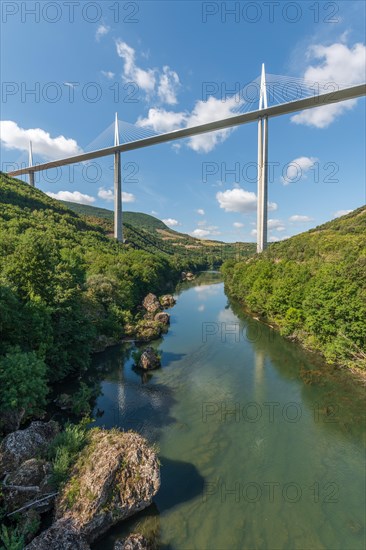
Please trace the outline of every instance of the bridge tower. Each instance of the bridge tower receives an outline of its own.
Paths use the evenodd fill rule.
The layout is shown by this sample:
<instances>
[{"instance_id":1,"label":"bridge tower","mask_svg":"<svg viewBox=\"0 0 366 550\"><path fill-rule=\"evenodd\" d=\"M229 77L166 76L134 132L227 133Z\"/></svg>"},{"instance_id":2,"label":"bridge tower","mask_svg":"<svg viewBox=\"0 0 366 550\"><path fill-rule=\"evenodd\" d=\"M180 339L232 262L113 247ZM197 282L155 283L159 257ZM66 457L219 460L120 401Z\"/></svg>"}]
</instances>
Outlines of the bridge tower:
<instances>
[{"instance_id":1,"label":"bridge tower","mask_svg":"<svg viewBox=\"0 0 366 550\"><path fill-rule=\"evenodd\" d=\"M117 241L123 242L122 219L122 188L121 165L121 152L115 152L114 155L114 236ZM118 115L116 112L115 119L115 125L114 144L115 146L120 145L119 140L119 134Z\"/></svg>"},{"instance_id":2,"label":"bridge tower","mask_svg":"<svg viewBox=\"0 0 366 550\"><path fill-rule=\"evenodd\" d=\"M29 163L28 161L29 167L32 167L33 165L32 145L32 144L31 140L30 142L29 140ZM33 187L35 187L35 176L34 171L29 171L29 185Z\"/></svg>"},{"instance_id":3,"label":"bridge tower","mask_svg":"<svg viewBox=\"0 0 366 550\"><path fill-rule=\"evenodd\" d=\"M268 116L258 117L258 168L257 191L257 253L262 252L267 246L267 229L268 207ZM268 108L265 70L264 64L262 64L262 68L260 88L259 110Z\"/></svg>"}]
</instances>

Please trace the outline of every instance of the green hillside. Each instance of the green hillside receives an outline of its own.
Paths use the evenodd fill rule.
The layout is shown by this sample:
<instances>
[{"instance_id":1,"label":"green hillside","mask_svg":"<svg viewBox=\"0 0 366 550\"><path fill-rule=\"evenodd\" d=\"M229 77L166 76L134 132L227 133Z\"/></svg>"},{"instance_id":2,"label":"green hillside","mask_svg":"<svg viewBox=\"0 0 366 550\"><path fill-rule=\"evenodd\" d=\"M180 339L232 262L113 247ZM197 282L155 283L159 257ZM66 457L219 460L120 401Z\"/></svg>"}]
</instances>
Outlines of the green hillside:
<instances>
[{"instance_id":1,"label":"green hillside","mask_svg":"<svg viewBox=\"0 0 366 550\"><path fill-rule=\"evenodd\" d=\"M65 201L60 201L70 209L82 216L110 221L110 229L113 230L113 224L114 214L112 210L102 208L88 205L84 205ZM150 215L143 213L129 212L123 212L123 221L131 225L149 230L157 230L155 229L169 230L169 228L160 220Z\"/></svg>"},{"instance_id":2,"label":"green hillside","mask_svg":"<svg viewBox=\"0 0 366 550\"><path fill-rule=\"evenodd\" d=\"M52 384L68 376L85 380L92 352L119 341L127 334L127 328L139 322L139 306L148 292L161 293L173 287L186 263L184 258L138 249L130 245L123 245L108 237L102 227L91 223L55 200L26 184L0 173L0 411L25 411L24 421L36 414L45 407L48 391ZM81 386L81 396L85 402L85 388Z\"/></svg>"},{"instance_id":3,"label":"green hillside","mask_svg":"<svg viewBox=\"0 0 366 550\"><path fill-rule=\"evenodd\" d=\"M127 211L123 213L124 239L133 246L152 252L159 252L171 256L177 255L181 258L184 258L186 263L203 269L207 267L217 267L225 260L235 258L245 258L255 253L255 243L225 243L220 241L204 239L198 239L171 229L160 220L148 214ZM88 205L83 205L62 201L62 203L87 221L101 227L109 237L113 235L113 219L114 215L112 211Z\"/></svg>"},{"instance_id":4,"label":"green hillside","mask_svg":"<svg viewBox=\"0 0 366 550\"><path fill-rule=\"evenodd\" d=\"M299 341L309 348L321 352L329 363L366 368L366 207L364 206L347 215L336 219L284 241L273 244L261 255L239 262L228 261L222 266L227 290L250 311L277 325L283 334Z\"/></svg>"}]
</instances>

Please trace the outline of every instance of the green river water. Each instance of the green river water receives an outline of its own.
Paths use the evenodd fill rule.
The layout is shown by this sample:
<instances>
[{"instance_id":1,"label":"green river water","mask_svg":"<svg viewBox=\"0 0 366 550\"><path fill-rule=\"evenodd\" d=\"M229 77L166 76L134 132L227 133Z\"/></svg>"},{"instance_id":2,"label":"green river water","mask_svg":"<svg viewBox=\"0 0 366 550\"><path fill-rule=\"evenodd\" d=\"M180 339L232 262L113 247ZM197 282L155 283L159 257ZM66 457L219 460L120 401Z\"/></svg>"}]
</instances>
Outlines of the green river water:
<instances>
[{"instance_id":1,"label":"green river water","mask_svg":"<svg viewBox=\"0 0 366 550\"><path fill-rule=\"evenodd\" d=\"M127 344L98 355L96 367L103 371L102 392L95 406L99 413L96 425L137 430L158 446L161 463L161 489L148 509L113 529L94 546L95 550L111 550L115 540L133 531L153 536L159 548L179 550L274 549L305 550L360 550L365 547L364 390L349 374L324 367L319 360L281 337L271 329L247 316L227 297L219 274L203 273L192 282L182 284L176 293L177 303L171 310L171 327L162 340L153 344L162 352L162 369L142 376L133 370L132 347Z\"/></svg>"}]
</instances>

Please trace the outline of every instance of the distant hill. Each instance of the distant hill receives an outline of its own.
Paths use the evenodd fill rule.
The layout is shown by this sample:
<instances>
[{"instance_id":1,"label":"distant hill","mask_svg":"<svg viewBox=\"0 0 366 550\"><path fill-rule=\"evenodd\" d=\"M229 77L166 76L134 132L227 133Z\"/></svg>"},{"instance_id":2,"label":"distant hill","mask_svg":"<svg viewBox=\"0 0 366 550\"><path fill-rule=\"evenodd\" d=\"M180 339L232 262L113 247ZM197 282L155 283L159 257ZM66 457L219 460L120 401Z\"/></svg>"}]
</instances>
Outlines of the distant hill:
<instances>
[{"instance_id":1,"label":"distant hill","mask_svg":"<svg viewBox=\"0 0 366 550\"><path fill-rule=\"evenodd\" d=\"M231 258L242 258L250 256L255 253L256 248L254 243L225 243L221 241L195 238L187 234L178 232L170 228L160 220L149 214L125 211L123 215L124 236L126 240L135 246L150 251L158 250L162 253L170 255L178 254L199 263L206 259L209 266L219 265L225 260ZM113 232L114 215L113 211L93 206L61 201L66 206L89 222L97 225L105 231L107 235L112 236Z\"/></svg>"},{"instance_id":2,"label":"distant hill","mask_svg":"<svg viewBox=\"0 0 366 550\"><path fill-rule=\"evenodd\" d=\"M78 214L84 216L98 218L110 222L110 228L113 229L114 214L112 210L102 208L88 205L79 204L67 201L60 201L69 208ZM169 228L160 220L150 215L143 213L129 212L123 212L123 221L129 224L146 229L156 229L169 230Z\"/></svg>"},{"instance_id":3,"label":"distant hill","mask_svg":"<svg viewBox=\"0 0 366 550\"><path fill-rule=\"evenodd\" d=\"M227 290L248 309L278 326L283 334L298 340L311 349L320 351L329 363L336 363L366 368L366 208L362 206L350 213L281 242L274 243L262 254L241 262L226 262L222 268Z\"/></svg>"}]
</instances>

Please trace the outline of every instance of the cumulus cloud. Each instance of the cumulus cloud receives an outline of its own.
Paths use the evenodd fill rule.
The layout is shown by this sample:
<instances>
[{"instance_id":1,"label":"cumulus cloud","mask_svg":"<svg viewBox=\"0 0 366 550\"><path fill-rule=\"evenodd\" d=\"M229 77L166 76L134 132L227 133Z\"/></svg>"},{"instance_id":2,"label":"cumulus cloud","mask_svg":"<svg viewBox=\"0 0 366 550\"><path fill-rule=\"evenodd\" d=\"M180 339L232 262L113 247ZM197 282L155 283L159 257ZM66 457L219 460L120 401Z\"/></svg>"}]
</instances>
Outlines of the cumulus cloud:
<instances>
[{"instance_id":1,"label":"cumulus cloud","mask_svg":"<svg viewBox=\"0 0 366 550\"><path fill-rule=\"evenodd\" d=\"M313 157L308 157L305 156L294 159L289 163L286 168L286 173L281 178L283 184L286 185L299 181L302 179L306 179L307 175L306 174L314 165L318 159Z\"/></svg>"},{"instance_id":2,"label":"cumulus cloud","mask_svg":"<svg viewBox=\"0 0 366 550\"><path fill-rule=\"evenodd\" d=\"M313 221L313 218L310 217L305 215L293 215L289 217L289 221L293 223L304 223L308 222Z\"/></svg>"},{"instance_id":3,"label":"cumulus cloud","mask_svg":"<svg viewBox=\"0 0 366 550\"><path fill-rule=\"evenodd\" d=\"M111 71L106 71L102 70L101 73L104 76L108 79L113 79L115 77L115 73Z\"/></svg>"},{"instance_id":4,"label":"cumulus cloud","mask_svg":"<svg viewBox=\"0 0 366 550\"><path fill-rule=\"evenodd\" d=\"M269 238L269 242L276 242L280 240L280 238L276 236L272 236Z\"/></svg>"},{"instance_id":5,"label":"cumulus cloud","mask_svg":"<svg viewBox=\"0 0 366 550\"><path fill-rule=\"evenodd\" d=\"M162 102L172 105L177 103L177 92L180 86L180 82L178 74L174 71L169 68L169 66L164 66L163 71L159 78L159 83L157 93Z\"/></svg>"},{"instance_id":6,"label":"cumulus cloud","mask_svg":"<svg viewBox=\"0 0 366 550\"><path fill-rule=\"evenodd\" d=\"M96 35L95 36L97 41L99 42L102 37L109 33L110 29L111 28L103 24L100 24L97 29L96 31Z\"/></svg>"},{"instance_id":7,"label":"cumulus cloud","mask_svg":"<svg viewBox=\"0 0 366 550\"><path fill-rule=\"evenodd\" d=\"M198 228L191 232L191 235L197 238L204 238L210 235L210 231L205 229L200 229Z\"/></svg>"},{"instance_id":8,"label":"cumulus cloud","mask_svg":"<svg viewBox=\"0 0 366 550\"><path fill-rule=\"evenodd\" d=\"M66 138L62 135L52 138L49 133L44 130L39 128L29 129L24 129L18 126L16 122L12 121L0 121L0 133L1 141L7 149L15 149L23 151L28 151L29 147L29 141L32 141L32 149L34 154L38 154L42 156L53 160L58 158L67 157L79 154L82 150L74 139Z\"/></svg>"},{"instance_id":9,"label":"cumulus cloud","mask_svg":"<svg viewBox=\"0 0 366 550\"><path fill-rule=\"evenodd\" d=\"M236 228L240 229L240 228L244 227L244 224L240 222L234 222L233 225Z\"/></svg>"},{"instance_id":10,"label":"cumulus cloud","mask_svg":"<svg viewBox=\"0 0 366 550\"><path fill-rule=\"evenodd\" d=\"M241 188L233 188L216 194L216 198L221 208L222 208L227 212L233 212L248 213L256 211L257 205L257 197L255 193L247 191ZM277 210L277 203L268 202L268 210Z\"/></svg>"},{"instance_id":11,"label":"cumulus cloud","mask_svg":"<svg viewBox=\"0 0 366 550\"><path fill-rule=\"evenodd\" d=\"M170 227L174 227L180 225L180 223L175 219L171 218L167 218L162 220L166 225Z\"/></svg>"},{"instance_id":12,"label":"cumulus cloud","mask_svg":"<svg viewBox=\"0 0 366 550\"><path fill-rule=\"evenodd\" d=\"M230 116L234 114L233 109L238 105L236 96L234 96L224 101L210 96L206 102L200 100L196 102L192 112L178 111L179 112L170 111L160 108L150 108L147 118L138 118L136 125L144 127L149 127L158 132L167 132L179 129L185 127L190 127L222 119ZM195 136L188 138L187 143L188 147L197 152L208 152L214 149L216 145L226 140L235 128L229 128Z\"/></svg>"},{"instance_id":13,"label":"cumulus cloud","mask_svg":"<svg viewBox=\"0 0 366 550\"><path fill-rule=\"evenodd\" d=\"M193 110L187 119L187 127L190 127L222 119L233 115L232 109L238 105L236 95L224 101L211 96L205 101L197 101ZM225 141L235 128L229 128L199 135L189 138L188 145L191 149L197 152L210 152L219 143Z\"/></svg>"},{"instance_id":14,"label":"cumulus cloud","mask_svg":"<svg viewBox=\"0 0 366 550\"><path fill-rule=\"evenodd\" d=\"M98 197L102 199L111 202L115 201L114 200L114 193L113 189L105 189L104 187L100 187L98 191ZM122 202L129 203L134 202L135 200L135 196L131 193L126 192L122 192Z\"/></svg>"},{"instance_id":15,"label":"cumulus cloud","mask_svg":"<svg viewBox=\"0 0 366 550\"><path fill-rule=\"evenodd\" d=\"M139 87L141 89L148 93L153 92L156 82L155 69L150 69L144 70L137 66L135 60L135 50L126 43L119 39L116 42L117 55L122 58L124 62L123 77L126 82L134 81Z\"/></svg>"},{"instance_id":16,"label":"cumulus cloud","mask_svg":"<svg viewBox=\"0 0 366 550\"><path fill-rule=\"evenodd\" d=\"M178 74L166 64L162 69L154 68L150 68L144 69L138 66L136 62L136 53L135 49L122 40L118 39L115 41L117 54L123 61L123 72L122 77L125 82L135 82L139 88L145 92L148 99L153 97L158 99L162 103L174 106L177 102L177 94L181 86ZM148 57L142 53L141 53L142 57Z\"/></svg>"},{"instance_id":17,"label":"cumulus cloud","mask_svg":"<svg viewBox=\"0 0 366 550\"><path fill-rule=\"evenodd\" d=\"M60 191L56 193L48 192L45 193L52 198L60 200L72 202L82 204L87 204L85 205L91 204L95 202L95 198L86 194L84 194L78 191L72 191L74 192L66 191Z\"/></svg>"},{"instance_id":18,"label":"cumulus cloud","mask_svg":"<svg viewBox=\"0 0 366 550\"><path fill-rule=\"evenodd\" d=\"M178 129L182 126L186 119L186 114L182 112L178 112L168 111L162 108L151 108L148 112L148 116L145 118L141 118L141 117L137 120L136 125L142 127L150 127L155 131L159 133L164 133Z\"/></svg>"},{"instance_id":19,"label":"cumulus cloud","mask_svg":"<svg viewBox=\"0 0 366 550\"><path fill-rule=\"evenodd\" d=\"M339 210L337 211L333 214L334 219L335 218L340 217L348 214L353 211L351 210Z\"/></svg>"},{"instance_id":20,"label":"cumulus cloud","mask_svg":"<svg viewBox=\"0 0 366 550\"><path fill-rule=\"evenodd\" d=\"M197 212L199 215L205 215L205 213L204 209L198 209Z\"/></svg>"},{"instance_id":21,"label":"cumulus cloud","mask_svg":"<svg viewBox=\"0 0 366 550\"><path fill-rule=\"evenodd\" d=\"M330 84L333 83L337 86L342 87L354 85L365 81L366 53L366 48L364 44L356 43L352 48L343 43L335 43L329 46L317 45L311 46L308 50L307 55L318 63L314 65L310 65L306 70L303 76L305 80L316 83L330 83L328 90L331 91L334 89ZM344 112L354 107L357 102L357 99L350 100L303 111L291 117L292 121L297 124L302 124L319 128L324 128L328 126L339 116ZM319 91L324 92L328 91L321 87Z\"/></svg>"},{"instance_id":22,"label":"cumulus cloud","mask_svg":"<svg viewBox=\"0 0 366 550\"><path fill-rule=\"evenodd\" d=\"M282 221L278 219L268 219L267 224L268 229L272 230L274 229L280 232L285 230L285 226L284 226Z\"/></svg>"}]
</instances>

